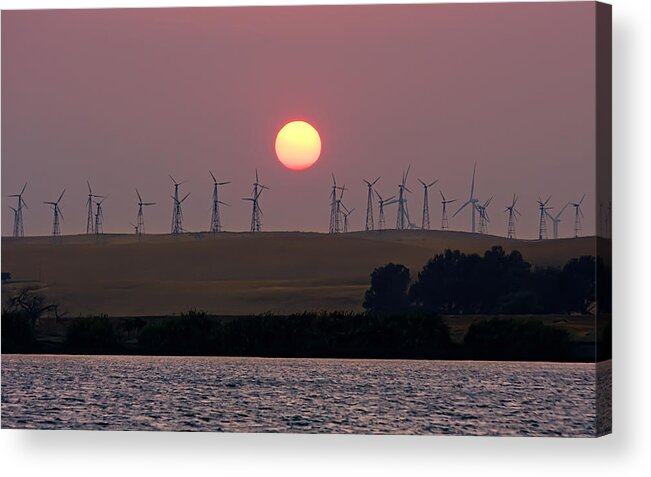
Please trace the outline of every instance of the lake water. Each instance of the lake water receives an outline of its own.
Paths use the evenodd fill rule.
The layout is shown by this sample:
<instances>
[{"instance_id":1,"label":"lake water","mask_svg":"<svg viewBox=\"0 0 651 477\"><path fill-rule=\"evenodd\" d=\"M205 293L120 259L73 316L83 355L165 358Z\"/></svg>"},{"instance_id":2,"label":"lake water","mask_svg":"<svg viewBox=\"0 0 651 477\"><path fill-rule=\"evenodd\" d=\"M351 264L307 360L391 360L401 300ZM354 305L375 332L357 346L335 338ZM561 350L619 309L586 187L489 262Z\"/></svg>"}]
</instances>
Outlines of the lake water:
<instances>
[{"instance_id":1,"label":"lake water","mask_svg":"<svg viewBox=\"0 0 651 477\"><path fill-rule=\"evenodd\" d=\"M191 357L71 356L2 355L2 428L257 432L411 434L438 434L552 436L592 436L595 432L595 364L582 364L376 360L342 360Z\"/></svg>"}]
</instances>

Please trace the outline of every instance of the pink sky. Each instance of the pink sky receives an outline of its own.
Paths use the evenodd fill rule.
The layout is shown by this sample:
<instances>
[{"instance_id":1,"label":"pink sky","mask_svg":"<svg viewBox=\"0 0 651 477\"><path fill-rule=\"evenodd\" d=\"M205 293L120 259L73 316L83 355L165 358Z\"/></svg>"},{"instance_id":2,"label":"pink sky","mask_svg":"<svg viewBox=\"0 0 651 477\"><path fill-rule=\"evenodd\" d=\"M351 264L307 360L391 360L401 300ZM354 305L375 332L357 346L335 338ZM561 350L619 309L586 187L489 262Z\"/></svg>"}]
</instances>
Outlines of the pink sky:
<instances>
[{"instance_id":1,"label":"pink sky","mask_svg":"<svg viewBox=\"0 0 651 477\"><path fill-rule=\"evenodd\" d=\"M223 189L222 199L233 206L222 210L225 230L247 230L250 222L250 203L240 199L249 195L256 166L263 182L271 188L263 197L264 229L328 231L330 172L349 187L343 202L356 209L351 218L351 229L363 229L366 192L362 179L383 176L376 187L383 196L395 195L402 170L411 162L409 207L413 222L421 224L422 190L415 177L441 180L429 194L432 228L440 227L439 185L448 198L467 199L473 163L477 162L477 195L482 201L492 195L490 234L506 234L506 206L514 192L520 195L518 237L537 237L537 197L550 195L555 208L586 193L584 232L595 233L595 129L595 12L593 2L435 5L32 11L2 12L2 235L12 234L11 201L6 197L27 182L25 228L26 235L49 234L52 211L41 202L55 199L65 186L63 234L85 232L86 178L97 193L110 195L104 204L105 232L130 232L136 217L136 186L145 199L159 204L146 210L147 232L169 233L172 207L169 174L186 181L181 191L193 193L184 204L185 229L208 230L210 222L211 170L221 179L233 181ZM323 154L315 166L303 172L286 170L274 157L275 134L285 122L296 119L309 121L321 132ZM452 229L469 230L469 214L464 212L449 222ZM572 235L573 213L567 209L560 235ZM395 207L388 211L387 223L395 224Z\"/></svg>"}]
</instances>

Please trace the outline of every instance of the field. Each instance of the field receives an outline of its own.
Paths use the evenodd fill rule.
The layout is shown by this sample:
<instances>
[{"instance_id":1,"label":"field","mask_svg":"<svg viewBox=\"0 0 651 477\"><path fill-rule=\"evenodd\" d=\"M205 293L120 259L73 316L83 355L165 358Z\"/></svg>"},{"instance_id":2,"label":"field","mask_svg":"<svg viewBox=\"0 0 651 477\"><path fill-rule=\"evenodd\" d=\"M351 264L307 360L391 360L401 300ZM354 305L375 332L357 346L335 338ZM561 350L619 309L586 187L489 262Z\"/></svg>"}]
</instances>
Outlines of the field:
<instances>
[{"instance_id":1,"label":"field","mask_svg":"<svg viewBox=\"0 0 651 477\"><path fill-rule=\"evenodd\" d=\"M3 300L17 288L32 287L59 304L68 317L92 314L107 314L111 316L151 316L177 314L195 308L217 315L234 315L270 312L282 314L312 310L360 311L364 293L369 284L369 276L373 269L389 262L401 263L409 267L413 278L431 256L448 248L481 253L495 244L507 250L519 250L527 261L535 265L562 265L572 257L595 254L595 237L538 241L508 239L500 237L459 232L425 231L382 231L333 235L299 232L225 233L217 234L151 235L139 240L133 235L105 235L98 239L84 235L59 237L56 242L50 237L2 238L2 272L11 272L12 282L3 284Z\"/></svg>"}]
</instances>

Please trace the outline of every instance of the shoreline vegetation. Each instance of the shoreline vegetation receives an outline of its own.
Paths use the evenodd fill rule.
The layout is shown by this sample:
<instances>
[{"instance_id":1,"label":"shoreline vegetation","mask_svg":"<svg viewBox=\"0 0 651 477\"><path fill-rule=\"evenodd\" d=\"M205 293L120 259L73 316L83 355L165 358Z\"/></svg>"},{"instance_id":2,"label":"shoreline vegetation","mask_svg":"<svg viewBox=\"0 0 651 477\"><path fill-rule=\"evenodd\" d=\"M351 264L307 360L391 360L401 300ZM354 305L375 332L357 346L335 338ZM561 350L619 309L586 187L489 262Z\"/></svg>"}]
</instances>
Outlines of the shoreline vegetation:
<instances>
[{"instance_id":1,"label":"shoreline vegetation","mask_svg":"<svg viewBox=\"0 0 651 477\"><path fill-rule=\"evenodd\" d=\"M330 311L277 314L268 313L237 316L213 315L193 309L178 316L131 317L119 318L100 315L71 318L62 314L59 305L26 288L5 300L2 316L2 353L109 354L179 356L242 356L300 358L415 359L581 362L599 361L611 358L610 274L599 257L583 256L571 259L562 267L532 267L517 250L507 253L498 245L480 255L448 250L429 259L414 281L405 265L390 263L374 270L363 302L364 312L344 312Z\"/></svg>"},{"instance_id":2,"label":"shoreline vegetation","mask_svg":"<svg viewBox=\"0 0 651 477\"><path fill-rule=\"evenodd\" d=\"M42 319L37 332L31 330L26 319L10 314L2 314L2 353L7 354L140 355L178 356L235 356L289 358L414 359L452 360L592 362L610 359L611 319L595 333L595 316L541 315L487 315L443 316L420 314L393 316L377 316L360 313L307 313L285 316L267 314L254 316L209 316L202 312L192 311L180 316L120 318L102 316L54 319Z\"/></svg>"}]
</instances>

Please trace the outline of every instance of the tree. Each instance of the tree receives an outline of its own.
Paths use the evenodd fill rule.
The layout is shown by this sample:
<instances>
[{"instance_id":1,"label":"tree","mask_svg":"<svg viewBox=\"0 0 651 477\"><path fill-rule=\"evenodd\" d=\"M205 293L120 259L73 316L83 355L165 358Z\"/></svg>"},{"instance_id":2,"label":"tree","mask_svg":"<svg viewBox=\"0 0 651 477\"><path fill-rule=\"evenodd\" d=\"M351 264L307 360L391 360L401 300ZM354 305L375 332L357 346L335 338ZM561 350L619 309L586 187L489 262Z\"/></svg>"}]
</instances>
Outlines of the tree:
<instances>
[{"instance_id":1,"label":"tree","mask_svg":"<svg viewBox=\"0 0 651 477\"><path fill-rule=\"evenodd\" d=\"M594 256L582 256L578 258L574 258L567 262L562 271L562 279L564 294L564 302L566 311L570 312L577 311L583 314L587 314L591 304L595 303L596 277L596 264Z\"/></svg>"},{"instance_id":2,"label":"tree","mask_svg":"<svg viewBox=\"0 0 651 477\"><path fill-rule=\"evenodd\" d=\"M523 295L518 293L529 278L531 265L525 261L519 251L513 251L508 254L499 246L494 246L489 250L485 252L481 265L478 291L481 297L479 313L490 313L495 311L502 297L511 295L513 300L516 295L522 299Z\"/></svg>"},{"instance_id":3,"label":"tree","mask_svg":"<svg viewBox=\"0 0 651 477\"><path fill-rule=\"evenodd\" d=\"M407 292L411 280L409 269L400 264L390 263L382 267L375 269L371 275L371 286L366 292L363 307L370 312L378 314L388 314L405 312L409 307L409 298Z\"/></svg>"},{"instance_id":4,"label":"tree","mask_svg":"<svg viewBox=\"0 0 651 477\"><path fill-rule=\"evenodd\" d=\"M38 294L34 294L29 288L22 288L17 294L10 297L7 301L7 308L10 313L23 313L30 319L32 327L35 327L37 320L46 312L53 312L57 321L60 315L58 311L59 305L55 303L47 303L45 297Z\"/></svg>"},{"instance_id":5,"label":"tree","mask_svg":"<svg viewBox=\"0 0 651 477\"><path fill-rule=\"evenodd\" d=\"M411 287L409 293L411 300L424 310L430 312L441 312L453 314L478 312L481 304L481 294L482 276L481 265L482 259L478 254L465 255L458 250L452 251L448 249L442 254L438 254L430 259L418 276L418 280Z\"/></svg>"}]
</instances>

